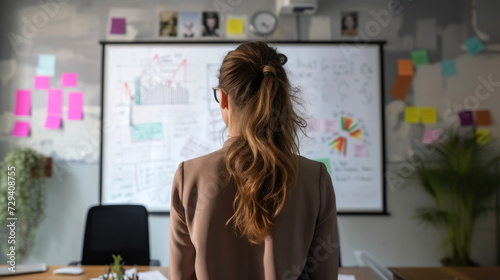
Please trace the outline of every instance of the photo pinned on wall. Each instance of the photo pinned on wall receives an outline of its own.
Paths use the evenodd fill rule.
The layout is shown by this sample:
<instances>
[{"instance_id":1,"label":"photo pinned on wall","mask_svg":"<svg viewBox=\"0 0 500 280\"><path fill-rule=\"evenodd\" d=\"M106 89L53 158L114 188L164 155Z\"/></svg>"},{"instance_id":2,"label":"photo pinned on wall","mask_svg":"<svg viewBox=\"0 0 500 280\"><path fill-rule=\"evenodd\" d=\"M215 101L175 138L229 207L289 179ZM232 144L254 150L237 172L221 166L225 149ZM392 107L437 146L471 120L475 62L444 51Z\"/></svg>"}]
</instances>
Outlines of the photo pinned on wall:
<instances>
[{"instance_id":1,"label":"photo pinned on wall","mask_svg":"<svg viewBox=\"0 0 500 280\"><path fill-rule=\"evenodd\" d=\"M357 36L358 34L358 12L342 12L341 15L341 32L342 36Z\"/></svg>"},{"instance_id":2,"label":"photo pinned on wall","mask_svg":"<svg viewBox=\"0 0 500 280\"><path fill-rule=\"evenodd\" d=\"M219 37L220 35L219 31L220 25L220 18L218 13L216 12L203 12L202 25L203 30L202 32L202 36L207 37Z\"/></svg>"},{"instance_id":3,"label":"photo pinned on wall","mask_svg":"<svg viewBox=\"0 0 500 280\"><path fill-rule=\"evenodd\" d=\"M160 11L159 25L160 27L159 32L159 36L162 37L177 37L177 29L178 17L178 13L174 11L162 11L161 13Z\"/></svg>"},{"instance_id":4,"label":"photo pinned on wall","mask_svg":"<svg viewBox=\"0 0 500 280\"><path fill-rule=\"evenodd\" d=\"M189 38L198 37L201 28L200 27L200 13L198 12L179 12L178 36L180 38Z\"/></svg>"}]
</instances>

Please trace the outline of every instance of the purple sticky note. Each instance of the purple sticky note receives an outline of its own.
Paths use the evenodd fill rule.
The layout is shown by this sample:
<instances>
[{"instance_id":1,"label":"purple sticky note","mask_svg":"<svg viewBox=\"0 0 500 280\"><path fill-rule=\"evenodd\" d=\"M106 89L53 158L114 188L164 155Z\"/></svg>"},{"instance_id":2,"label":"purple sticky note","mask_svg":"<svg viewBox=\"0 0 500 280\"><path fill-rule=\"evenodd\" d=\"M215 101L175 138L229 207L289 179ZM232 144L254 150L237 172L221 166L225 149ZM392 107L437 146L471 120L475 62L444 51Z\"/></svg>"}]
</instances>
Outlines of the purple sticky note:
<instances>
[{"instance_id":1,"label":"purple sticky note","mask_svg":"<svg viewBox=\"0 0 500 280\"><path fill-rule=\"evenodd\" d=\"M50 77L48 76L35 76L34 84L34 88L37 89L49 89L50 87Z\"/></svg>"},{"instance_id":2,"label":"purple sticky note","mask_svg":"<svg viewBox=\"0 0 500 280\"><path fill-rule=\"evenodd\" d=\"M29 90L17 90L16 93L16 97L14 115L17 116L30 116L31 100L31 91Z\"/></svg>"},{"instance_id":3,"label":"purple sticky note","mask_svg":"<svg viewBox=\"0 0 500 280\"><path fill-rule=\"evenodd\" d=\"M21 137L28 137L29 133L30 125L30 123L25 121L16 121L14 125L14 127L11 134L12 136Z\"/></svg>"},{"instance_id":4,"label":"purple sticky note","mask_svg":"<svg viewBox=\"0 0 500 280\"><path fill-rule=\"evenodd\" d=\"M75 73L63 73L61 77L62 81L62 86L65 87L76 87L77 85L78 79L78 75Z\"/></svg>"},{"instance_id":5,"label":"purple sticky note","mask_svg":"<svg viewBox=\"0 0 500 280\"><path fill-rule=\"evenodd\" d=\"M126 32L126 19L124 18L112 18L111 21L111 28L110 33L113 34L125 34Z\"/></svg>"},{"instance_id":6,"label":"purple sticky note","mask_svg":"<svg viewBox=\"0 0 500 280\"><path fill-rule=\"evenodd\" d=\"M431 144L440 138L440 131L437 129L426 128L423 135L422 142L424 144Z\"/></svg>"},{"instance_id":7,"label":"purple sticky note","mask_svg":"<svg viewBox=\"0 0 500 280\"><path fill-rule=\"evenodd\" d=\"M470 126L474 124L473 115L472 111L461 111L460 113L459 111L460 125L463 126Z\"/></svg>"},{"instance_id":8,"label":"purple sticky note","mask_svg":"<svg viewBox=\"0 0 500 280\"><path fill-rule=\"evenodd\" d=\"M72 92L68 94L68 117L67 115L68 120L81 120L82 118L83 95L81 92L80 92Z\"/></svg>"},{"instance_id":9,"label":"purple sticky note","mask_svg":"<svg viewBox=\"0 0 500 280\"><path fill-rule=\"evenodd\" d=\"M47 100L47 114L50 115L61 115L62 113L62 108L63 94L62 90L58 89L51 89L48 91Z\"/></svg>"},{"instance_id":10,"label":"purple sticky note","mask_svg":"<svg viewBox=\"0 0 500 280\"><path fill-rule=\"evenodd\" d=\"M59 129L61 124L61 116L59 115L48 115L46 119L44 127L47 129Z\"/></svg>"}]
</instances>

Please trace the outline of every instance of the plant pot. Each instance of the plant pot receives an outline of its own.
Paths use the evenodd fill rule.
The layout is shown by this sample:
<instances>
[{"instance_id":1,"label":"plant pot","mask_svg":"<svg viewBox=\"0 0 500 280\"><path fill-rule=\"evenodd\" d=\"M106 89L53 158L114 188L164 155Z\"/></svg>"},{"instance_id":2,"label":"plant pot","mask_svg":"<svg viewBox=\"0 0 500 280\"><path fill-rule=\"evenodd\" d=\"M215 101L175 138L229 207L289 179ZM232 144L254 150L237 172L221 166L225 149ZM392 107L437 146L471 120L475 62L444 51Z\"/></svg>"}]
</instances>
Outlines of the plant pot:
<instances>
[{"instance_id":1,"label":"plant pot","mask_svg":"<svg viewBox=\"0 0 500 280\"><path fill-rule=\"evenodd\" d=\"M445 257L441 259L441 264L444 266L471 266L476 267L480 265L471 259L467 257L467 259L465 262L456 258L449 257Z\"/></svg>"}]
</instances>

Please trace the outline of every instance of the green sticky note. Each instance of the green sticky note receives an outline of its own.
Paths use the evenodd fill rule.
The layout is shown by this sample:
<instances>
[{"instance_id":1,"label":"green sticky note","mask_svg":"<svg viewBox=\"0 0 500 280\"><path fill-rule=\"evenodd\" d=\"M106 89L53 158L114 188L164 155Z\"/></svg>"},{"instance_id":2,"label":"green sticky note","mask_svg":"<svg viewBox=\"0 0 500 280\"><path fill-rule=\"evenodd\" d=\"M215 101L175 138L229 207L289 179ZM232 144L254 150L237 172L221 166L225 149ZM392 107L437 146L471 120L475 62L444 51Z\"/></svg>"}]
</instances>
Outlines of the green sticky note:
<instances>
[{"instance_id":1,"label":"green sticky note","mask_svg":"<svg viewBox=\"0 0 500 280\"><path fill-rule=\"evenodd\" d=\"M412 56L413 64L417 66L420 65L424 65L429 63L427 52L426 50L422 49L420 50L418 50L412 51L411 56Z\"/></svg>"},{"instance_id":2,"label":"green sticky note","mask_svg":"<svg viewBox=\"0 0 500 280\"><path fill-rule=\"evenodd\" d=\"M162 123L146 123L144 124L138 124L133 126L133 140L135 141L148 140L152 140L163 139Z\"/></svg>"},{"instance_id":3,"label":"green sticky note","mask_svg":"<svg viewBox=\"0 0 500 280\"><path fill-rule=\"evenodd\" d=\"M329 173L331 174L331 170L330 159L328 158L318 158L313 160L320 162L321 162L325 164L328 172Z\"/></svg>"}]
</instances>

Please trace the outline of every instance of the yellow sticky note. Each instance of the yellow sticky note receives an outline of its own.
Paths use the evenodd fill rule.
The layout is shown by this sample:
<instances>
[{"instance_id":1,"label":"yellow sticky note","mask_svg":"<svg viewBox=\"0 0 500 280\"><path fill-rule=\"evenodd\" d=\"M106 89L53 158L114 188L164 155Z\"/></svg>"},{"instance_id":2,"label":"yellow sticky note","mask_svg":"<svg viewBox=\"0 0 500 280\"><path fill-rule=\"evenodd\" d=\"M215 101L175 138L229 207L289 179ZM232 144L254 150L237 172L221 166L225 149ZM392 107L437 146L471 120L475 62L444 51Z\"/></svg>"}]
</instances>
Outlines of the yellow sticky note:
<instances>
[{"instance_id":1,"label":"yellow sticky note","mask_svg":"<svg viewBox=\"0 0 500 280\"><path fill-rule=\"evenodd\" d=\"M476 132L476 139L479 145L480 144L485 144L489 143L491 139L490 135L490 131L486 129L477 129Z\"/></svg>"},{"instance_id":2,"label":"yellow sticky note","mask_svg":"<svg viewBox=\"0 0 500 280\"><path fill-rule=\"evenodd\" d=\"M405 110L405 122L410 123L420 123L421 112L419 107L406 107Z\"/></svg>"},{"instance_id":3,"label":"yellow sticky note","mask_svg":"<svg viewBox=\"0 0 500 280\"><path fill-rule=\"evenodd\" d=\"M437 123L437 117L436 108L434 107L422 107L421 110L422 123Z\"/></svg>"},{"instance_id":4,"label":"yellow sticky note","mask_svg":"<svg viewBox=\"0 0 500 280\"><path fill-rule=\"evenodd\" d=\"M228 35L239 35L243 34L244 30L244 20L241 18L228 18L227 21L226 28L227 26L226 31Z\"/></svg>"}]
</instances>

